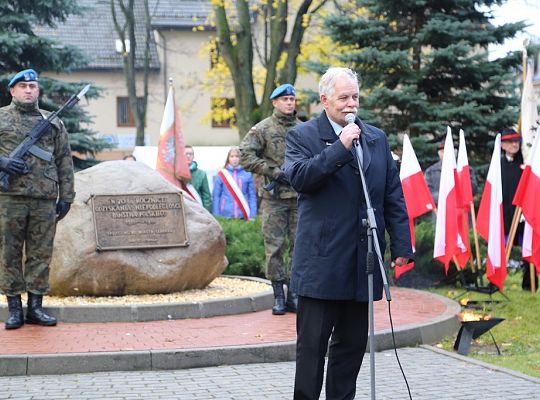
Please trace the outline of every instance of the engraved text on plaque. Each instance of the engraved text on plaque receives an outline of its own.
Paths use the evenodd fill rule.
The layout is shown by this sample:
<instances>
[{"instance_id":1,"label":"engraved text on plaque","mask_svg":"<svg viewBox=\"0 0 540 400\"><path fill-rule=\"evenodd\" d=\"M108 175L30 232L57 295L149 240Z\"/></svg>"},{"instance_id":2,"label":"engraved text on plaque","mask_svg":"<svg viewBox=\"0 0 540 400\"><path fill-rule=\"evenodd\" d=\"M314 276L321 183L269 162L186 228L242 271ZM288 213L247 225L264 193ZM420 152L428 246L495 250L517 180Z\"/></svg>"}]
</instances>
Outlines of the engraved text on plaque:
<instances>
[{"instance_id":1,"label":"engraved text on plaque","mask_svg":"<svg viewBox=\"0 0 540 400\"><path fill-rule=\"evenodd\" d=\"M189 244L186 231L183 198L181 193L151 193L147 194L101 195L92 195L92 207L96 238L97 250L127 249L134 248L151 248L185 246Z\"/></svg>"}]
</instances>

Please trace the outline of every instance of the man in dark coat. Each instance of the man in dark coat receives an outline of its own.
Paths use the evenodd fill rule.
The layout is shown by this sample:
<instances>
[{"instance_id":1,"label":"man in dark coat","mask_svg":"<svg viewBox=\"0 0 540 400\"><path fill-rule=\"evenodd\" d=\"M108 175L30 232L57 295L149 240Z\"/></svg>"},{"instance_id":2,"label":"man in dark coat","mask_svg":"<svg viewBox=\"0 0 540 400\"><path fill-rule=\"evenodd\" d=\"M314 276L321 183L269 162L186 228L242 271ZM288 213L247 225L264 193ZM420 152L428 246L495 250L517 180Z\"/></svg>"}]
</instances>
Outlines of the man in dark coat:
<instances>
[{"instance_id":1,"label":"man in dark coat","mask_svg":"<svg viewBox=\"0 0 540 400\"><path fill-rule=\"evenodd\" d=\"M504 228L505 235L509 234L516 207L512 203L523 169L523 159L520 147L521 145L521 135L511 128L505 128L502 133L501 140L501 146L502 150L501 159L501 174L503 198ZM523 222L519 226L514 243L516 245L521 245L521 238L523 231Z\"/></svg>"},{"instance_id":2,"label":"man in dark coat","mask_svg":"<svg viewBox=\"0 0 540 400\"><path fill-rule=\"evenodd\" d=\"M319 117L291 128L286 139L285 174L298 195L298 223L291 281L292 290L298 293L296 377L294 399L318 399L322 386L325 357L330 336L326 385L326 399L354 399L356 381L366 348L368 333L368 293L366 269L367 235L361 221L367 218L365 201L352 140L359 140L361 148L358 154L364 171L375 215L382 255L385 247L384 232L386 228L390 234L392 258L397 265L404 265L413 257L406 209L396 165L392 158L385 133L378 128L362 123L357 117L354 123L347 124L344 117L349 113L356 114L359 101L358 81L355 73L348 68L330 68L322 77L319 86L320 99L325 110ZM382 276L377 264L374 273L374 299L382 299Z\"/></svg>"}]
</instances>

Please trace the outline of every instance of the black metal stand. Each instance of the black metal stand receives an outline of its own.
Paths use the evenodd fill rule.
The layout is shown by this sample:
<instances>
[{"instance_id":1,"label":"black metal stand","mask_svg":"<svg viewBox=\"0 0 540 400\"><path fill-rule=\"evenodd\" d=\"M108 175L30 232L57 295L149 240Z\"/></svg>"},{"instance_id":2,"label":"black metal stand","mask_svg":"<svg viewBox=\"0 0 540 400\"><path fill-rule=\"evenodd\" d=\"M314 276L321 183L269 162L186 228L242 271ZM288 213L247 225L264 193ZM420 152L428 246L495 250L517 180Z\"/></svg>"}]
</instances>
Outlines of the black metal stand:
<instances>
[{"instance_id":1,"label":"black metal stand","mask_svg":"<svg viewBox=\"0 0 540 400\"><path fill-rule=\"evenodd\" d=\"M480 336L504 320L504 318L491 318L489 319L474 321L465 321L463 322L455 342L454 348L459 354L464 355L468 354L473 340ZM501 354L498 346L491 332L489 332L499 355Z\"/></svg>"},{"instance_id":2,"label":"black metal stand","mask_svg":"<svg viewBox=\"0 0 540 400\"><path fill-rule=\"evenodd\" d=\"M356 160L358 164L360 177L365 199L367 211L367 219L363 220L363 224L366 228L368 241L367 240L368 247L366 261L366 271L368 280L369 336L370 364L371 399L375 400L376 396L375 387L375 359L374 355L375 351L374 310L373 289L373 278L375 257L377 258L381 273L386 297L387 301L391 301L390 291L386 271L382 262L383 258L380 249L377 233L377 227L375 215L362 167L361 157L358 153L362 151L357 142L354 146Z\"/></svg>"},{"instance_id":3,"label":"black metal stand","mask_svg":"<svg viewBox=\"0 0 540 400\"><path fill-rule=\"evenodd\" d=\"M490 283L486 286L469 285L462 283L462 285L464 290L465 291L454 297L454 300L457 300L462 297L469 292L475 292L489 295L489 300L483 301L485 302L492 303L497 302L492 299L492 294L499 292L507 301L511 301L505 294L499 291L498 287Z\"/></svg>"}]
</instances>

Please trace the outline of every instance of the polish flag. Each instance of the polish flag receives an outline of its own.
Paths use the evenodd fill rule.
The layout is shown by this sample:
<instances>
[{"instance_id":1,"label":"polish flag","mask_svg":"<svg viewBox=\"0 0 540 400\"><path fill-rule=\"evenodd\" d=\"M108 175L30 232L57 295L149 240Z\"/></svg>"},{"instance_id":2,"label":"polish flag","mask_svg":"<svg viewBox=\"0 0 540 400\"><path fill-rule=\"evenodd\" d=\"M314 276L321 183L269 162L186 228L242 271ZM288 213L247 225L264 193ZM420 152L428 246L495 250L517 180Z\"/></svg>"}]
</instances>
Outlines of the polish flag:
<instances>
[{"instance_id":1,"label":"polish flag","mask_svg":"<svg viewBox=\"0 0 540 400\"><path fill-rule=\"evenodd\" d=\"M459 201L458 206L469 211L473 200L472 187L471 183L470 172L464 135L464 131L460 130L459 144L457 164L457 168L459 192Z\"/></svg>"},{"instance_id":2,"label":"polish flag","mask_svg":"<svg viewBox=\"0 0 540 400\"><path fill-rule=\"evenodd\" d=\"M525 226L522 250L524 259L535 264L537 273L540 274L540 203L539 199L540 193L540 126L536 133L532 148L523 173L518 186L513 200L513 204L521 207L523 215L525 219Z\"/></svg>"},{"instance_id":3,"label":"polish flag","mask_svg":"<svg viewBox=\"0 0 540 400\"><path fill-rule=\"evenodd\" d=\"M461 237L466 248L466 251L456 256L456 257L461 268L465 267L470 257L469 224L469 213L472 205L473 199L471 180L465 141L464 131L460 130L459 144L457 166L457 189L458 196L457 200L458 210L458 229Z\"/></svg>"},{"instance_id":4,"label":"polish flag","mask_svg":"<svg viewBox=\"0 0 540 400\"><path fill-rule=\"evenodd\" d=\"M434 258L444 264L445 270L447 274L450 261L456 256L467 251L459 232L458 227L458 200L456 184L457 171L456 170L456 163L452 138L450 126L448 128L445 143L442 163L438 202L438 210L436 222L434 250Z\"/></svg>"},{"instance_id":5,"label":"polish flag","mask_svg":"<svg viewBox=\"0 0 540 400\"><path fill-rule=\"evenodd\" d=\"M522 258L526 261L535 265L536 275L540 275L540 235L533 231L532 227L525 221L524 233L522 247Z\"/></svg>"},{"instance_id":6,"label":"polish flag","mask_svg":"<svg viewBox=\"0 0 540 400\"><path fill-rule=\"evenodd\" d=\"M488 242L486 274L489 281L496 286L502 291L507 273L505 254L505 245L503 216L502 195L501 166L501 134L496 136L492 157L478 213L477 222L478 233Z\"/></svg>"},{"instance_id":7,"label":"polish flag","mask_svg":"<svg viewBox=\"0 0 540 400\"><path fill-rule=\"evenodd\" d=\"M413 148L408 135L404 134L403 147L402 162L400 170L400 178L403 192L408 214L413 252L415 251L414 219L422 215L435 209L434 201L428 188ZM414 267L414 261L404 266L396 266L395 274L396 280L404 273L410 270Z\"/></svg>"},{"instance_id":8,"label":"polish flag","mask_svg":"<svg viewBox=\"0 0 540 400\"><path fill-rule=\"evenodd\" d=\"M175 105L174 90L171 83L169 90L166 102L160 129L160 138L158 146L158 151L156 169L167 181L182 189L195 198L188 190L185 183L191 180L191 176L188 163L184 153L185 146L181 129L179 112Z\"/></svg>"},{"instance_id":9,"label":"polish flag","mask_svg":"<svg viewBox=\"0 0 540 400\"><path fill-rule=\"evenodd\" d=\"M539 123L539 118L537 106L538 102L535 90L533 86L534 66L528 61L526 71L521 102L520 113L520 126L522 138L522 142L521 149L524 160L526 161L530 159L530 155Z\"/></svg>"}]
</instances>

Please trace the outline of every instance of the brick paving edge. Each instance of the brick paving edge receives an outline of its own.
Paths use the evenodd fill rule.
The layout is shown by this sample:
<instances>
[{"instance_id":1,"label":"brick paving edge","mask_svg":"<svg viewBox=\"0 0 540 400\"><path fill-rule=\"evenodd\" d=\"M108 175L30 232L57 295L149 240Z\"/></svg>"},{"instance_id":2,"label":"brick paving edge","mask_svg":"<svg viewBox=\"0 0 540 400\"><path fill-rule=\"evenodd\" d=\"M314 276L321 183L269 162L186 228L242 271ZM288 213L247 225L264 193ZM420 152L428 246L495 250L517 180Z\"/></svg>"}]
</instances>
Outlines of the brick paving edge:
<instances>
[{"instance_id":1,"label":"brick paving edge","mask_svg":"<svg viewBox=\"0 0 540 400\"><path fill-rule=\"evenodd\" d=\"M296 341L266 343L255 345L215 347L184 349L168 349L136 351L102 352L51 354L12 355L0 356L0 376L33 375L49 375L100 372L123 371L164 370L257 363L293 361L295 357ZM443 316L436 318L430 323L395 329L396 347L412 347L437 341L456 332L456 316L447 311ZM376 332L377 352L394 348L389 330Z\"/></svg>"}]
</instances>

